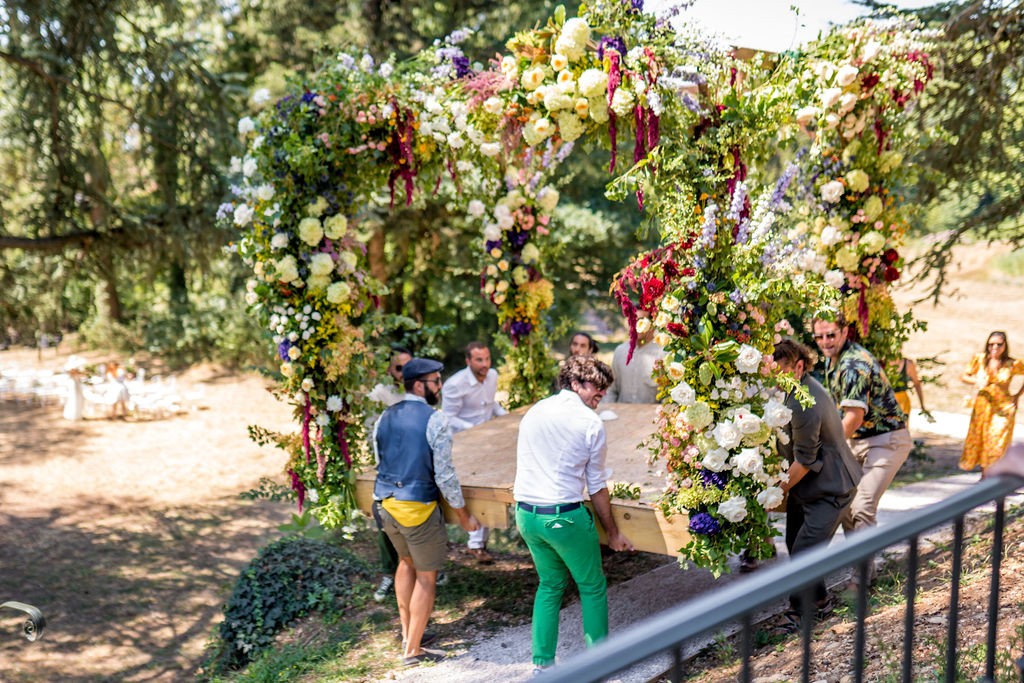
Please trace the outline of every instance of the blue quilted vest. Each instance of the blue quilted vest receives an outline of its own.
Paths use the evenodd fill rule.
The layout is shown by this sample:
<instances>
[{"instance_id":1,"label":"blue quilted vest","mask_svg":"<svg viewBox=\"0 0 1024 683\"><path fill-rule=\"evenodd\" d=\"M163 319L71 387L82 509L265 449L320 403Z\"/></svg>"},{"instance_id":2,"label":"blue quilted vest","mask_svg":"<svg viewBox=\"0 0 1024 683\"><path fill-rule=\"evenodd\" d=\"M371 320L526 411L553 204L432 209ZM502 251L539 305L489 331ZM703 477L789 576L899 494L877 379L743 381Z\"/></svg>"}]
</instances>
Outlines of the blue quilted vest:
<instances>
[{"instance_id":1,"label":"blue quilted vest","mask_svg":"<svg viewBox=\"0 0 1024 683\"><path fill-rule=\"evenodd\" d=\"M390 497L404 501L433 502L439 500L439 491L434 479L433 453L426 439L427 423L436 411L424 402L405 400L390 407L383 414L377 429L377 446L380 460L373 494L376 500L383 500Z\"/></svg>"}]
</instances>

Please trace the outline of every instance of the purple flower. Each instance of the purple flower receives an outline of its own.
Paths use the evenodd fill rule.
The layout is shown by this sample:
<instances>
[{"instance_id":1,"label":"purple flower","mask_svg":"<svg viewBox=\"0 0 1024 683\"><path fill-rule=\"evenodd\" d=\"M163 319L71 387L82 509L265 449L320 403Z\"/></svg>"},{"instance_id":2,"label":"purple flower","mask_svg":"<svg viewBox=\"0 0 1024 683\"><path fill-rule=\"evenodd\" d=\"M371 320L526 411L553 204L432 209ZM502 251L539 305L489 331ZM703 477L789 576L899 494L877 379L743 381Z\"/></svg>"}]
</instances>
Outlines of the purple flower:
<instances>
[{"instance_id":1,"label":"purple flower","mask_svg":"<svg viewBox=\"0 0 1024 683\"><path fill-rule=\"evenodd\" d=\"M289 350L293 345L291 341L286 339L279 344L278 349L279 357L285 361L289 360L288 354Z\"/></svg>"},{"instance_id":2,"label":"purple flower","mask_svg":"<svg viewBox=\"0 0 1024 683\"><path fill-rule=\"evenodd\" d=\"M630 0L631 9L631 13L635 13L638 14L643 12L644 4L644 0Z\"/></svg>"},{"instance_id":3,"label":"purple flower","mask_svg":"<svg viewBox=\"0 0 1024 683\"><path fill-rule=\"evenodd\" d=\"M493 249L497 248L500 249L501 247L501 240L489 240L485 242L485 249L488 253Z\"/></svg>"},{"instance_id":4,"label":"purple flower","mask_svg":"<svg viewBox=\"0 0 1024 683\"><path fill-rule=\"evenodd\" d=\"M510 336L517 338L524 337L530 334L533 328L532 323L525 321L513 321L510 326Z\"/></svg>"},{"instance_id":5,"label":"purple flower","mask_svg":"<svg viewBox=\"0 0 1024 683\"><path fill-rule=\"evenodd\" d=\"M705 469L700 469L699 474L705 486L710 487L712 486L720 490L724 489L726 485L728 477L726 473L716 472Z\"/></svg>"},{"instance_id":6,"label":"purple flower","mask_svg":"<svg viewBox=\"0 0 1024 683\"><path fill-rule=\"evenodd\" d=\"M223 219L231 215L234 209L233 204L229 202L225 202L219 206L215 217L219 220Z\"/></svg>"},{"instance_id":7,"label":"purple flower","mask_svg":"<svg viewBox=\"0 0 1024 683\"><path fill-rule=\"evenodd\" d=\"M598 56L599 60L603 60L605 49L614 49L621 55L626 55L627 51L625 44L624 39L620 37L611 37L605 36L600 41L598 49Z\"/></svg>"},{"instance_id":8,"label":"purple flower","mask_svg":"<svg viewBox=\"0 0 1024 683\"><path fill-rule=\"evenodd\" d=\"M707 512L700 512L690 518L689 525L689 531L704 535L713 535L719 532L721 529L719 522Z\"/></svg>"},{"instance_id":9,"label":"purple flower","mask_svg":"<svg viewBox=\"0 0 1024 683\"><path fill-rule=\"evenodd\" d=\"M529 241L531 233L524 231L507 232L509 245L514 249L519 250Z\"/></svg>"},{"instance_id":10,"label":"purple flower","mask_svg":"<svg viewBox=\"0 0 1024 683\"><path fill-rule=\"evenodd\" d=\"M472 73L469 58L462 54L453 57L452 61L456 71L456 78L462 78Z\"/></svg>"}]
</instances>

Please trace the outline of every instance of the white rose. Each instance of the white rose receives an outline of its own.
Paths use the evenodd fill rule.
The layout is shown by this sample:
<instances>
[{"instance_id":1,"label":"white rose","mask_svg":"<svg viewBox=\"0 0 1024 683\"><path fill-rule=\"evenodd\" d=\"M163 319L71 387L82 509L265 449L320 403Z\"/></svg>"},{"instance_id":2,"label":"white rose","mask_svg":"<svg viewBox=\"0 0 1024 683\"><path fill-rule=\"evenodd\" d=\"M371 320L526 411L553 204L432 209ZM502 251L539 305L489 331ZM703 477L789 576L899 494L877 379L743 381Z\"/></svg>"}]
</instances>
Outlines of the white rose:
<instances>
[{"instance_id":1,"label":"white rose","mask_svg":"<svg viewBox=\"0 0 1024 683\"><path fill-rule=\"evenodd\" d=\"M873 40L866 43L863 48L861 54L861 58L864 63L869 62L877 56L881 48L881 44Z\"/></svg>"},{"instance_id":2,"label":"white rose","mask_svg":"<svg viewBox=\"0 0 1024 683\"><path fill-rule=\"evenodd\" d=\"M578 80L578 88L581 95L588 98L594 98L602 95L607 91L608 76L603 70L595 69L586 69L580 76Z\"/></svg>"},{"instance_id":3,"label":"white rose","mask_svg":"<svg viewBox=\"0 0 1024 683\"><path fill-rule=\"evenodd\" d=\"M480 152L485 156L492 158L496 156L500 153L501 149L499 144L494 142L487 142L480 145Z\"/></svg>"},{"instance_id":4,"label":"white rose","mask_svg":"<svg viewBox=\"0 0 1024 683\"><path fill-rule=\"evenodd\" d=\"M696 398L695 390L684 381L673 388L670 394L671 399L680 406L690 406L695 402Z\"/></svg>"},{"instance_id":5,"label":"white rose","mask_svg":"<svg viewBox=\"0 0 1024 683\"><path fill-rule=\"evenodd\" d=\"M735 471L747 475L751 475L759 473L763 471L763 458L756 448L747 448L742 450L735 457Z\"/></svg>"},{"instance_id":6,"label":"white rose","mask_svg":"<svg viewBox=\"0 0 1024 683\"><path fill-rule=\"evenodd\" d=\"M783 499L783 492L781 488L774 486L768 488L756 495L756 500L764 509L769 510L777 508L781 503Z\"/></svg>"},{"instance_id":7,"label":"white rose","mask_svg":"<svg viewBox=\"0 0 1024 683\"><path fill-rule=\"evenodd\" d=\"M495 223L488 223L483 232L484 241L496 241L501 239L501 228Z\"/></svg>"},{"instance_id":8,"label":"white rose","mask_svg":"<svg viewBox=\"0 0 1024 683\"><path fill-rule=\"evenodd\" d=\"M856 79L859 72L858 68L850 64L845 64L839 68L836 76L837 82L840 86L844 87L851 84Z\"/></svg>"},{"instance_id":9,"label":"white rose","mask_svg":"<svg viewBox=\"0 0 1024 683\"><path fill-rule=\"evenodd\" d=\"M740 348L738 356L735 362L735 366L740 373L752 373L757 372L763 355L755 348L744 343Z\"/></svg>"},{"instance_id":10,"label":"white rose","mask_svg":"<svg viewBox=\"0 0 1024 683\"><path fill-rule=\"evenodd\" d=\"M712 436L717 444L726 450L734 448L739 445L742 439L742 435L736 425L727 420L718 423L712 432Z\"/></svg>"},{"instance_id":11,"label":"white rose","mask_svg":"<svg viewBox=\"0 0 1024 683\"><path fill-rule=\"evenodd\" d=\"M298 360L301 355L301 350L296 346L290 346L287 353L289 359L294 360Z\"/></svg>"},{"instance_id":12,"label":"white rose","mask_svg":"<svg viewBox=\"0 0 1024 683\"><path fill-rule=\"evenodd\" d=\"M834 269L826 272L824 276L825 283L832 287L838 289L840 288L845 284L846 280L845 274L840 270Z\"/></svg>"},{"instance_id":13,"label":"white rose","mask_svg":"<svg viewBox=\"0 0 1024 683\"><path fill-rule=\"evenodd\" d=\"M256 160L250 157L246 157L242 165L242 171L244 176L248 178L255 174L258 168Z\"/></svg>"},{"instance_id":14,"label":"white rose","mask_svg":"<svg viewBox=\"0 0 1024 683\"><path fill-rule=\"evenodd\" d=\"M448 146L454 149L460 149L466 145L465 140L459 132L453 132L448 135L446 139Z\"/></svg>"},{"instance_id":15,"label":"white rose","mask_svg":"<svg viewBox=\"0 0 1024 683\"><path fill-rule=\"evenodd\" d=\"M510 80L515 78L518 73L518 68L517 61L514 57L507 55L502 58L500 69L504 76Z\"/></svg>"},{"instance_id":16,"label":"white rose","mask_svg":"<svg viewBox=\"0 0 1024 683\"><path fill-rule=\"evenodd\" d=\"M254 120L247 116L238 121L238 133L244 136L251 132L255 129L255 125Z\"/></svg>"},{"instance_id":17,"label":"white rose","mask_svg":"<svg viewBox=\"0 0 1024 683\"><path fill-rule=\"evenodd\" d=\"M701 463L702 467L711 471L719 472L725 469L728 452L720 448L711 451L706 454Z\"/></svg>"},{"instance_id":18,"label":"white rose","mask_svg":"<svg viewBox=\"0 0 1024 683\"><path fill-rule=\"evenodd\" d=\"M652 327L652 321L648 318L641 318L637 320L636 326L636 330L639 335L643 335L647 333Z\"/></svg>"},{"instance_id":19,"label":"white rose","mask_svg":"<svg viewBox=\"0 0 1024 683\"><path fill-rule=\"evenodd\" d=\"M796 111L796 120L798 124L805 126L817 119L820 114L820 110L816 107L812 106L807 106Z\"/></svg>"},{"instance_id":20,"label":"white rose","mask_svg":"<svg viewBox=\"0 0 1024 683\"><path fill-rule=\"evenodd\" d=\"M859 97L854 93L844 93L840 99L839 104L839 115L844 115L852 111Z\"/></svg>"},{"instance_id":21,"label":"white rose","mask_svg":"<svg viewBox=\"0 0 1024 683\"><path fill-rule=\"evenodd\" d=\"M734 419L735 424L741 433L745 435L754 434L760 430L762 422L758 416L749 410L745 410L738 413Z\"/></svg>"},{"instance_id":22,"label":"white rose","mask_svg":"<svg viewBox=\"0 0 1024 683\"><path fill-rule=\"evenodd\" d=\"M822 230L819 238L822 244L827 247L835 245L842 241L843 237L841 230L837 227L833 225L826 225Z\"/></svg>"},{"instance_id":23,"label":"white rose","mask_svg":"<svg viewBox=\"0 0 1024 683\"><path fill-rule=\"evenodd\" d=\"M254 210L246 204L241 204L235 208L233 215L234 224L240 227L246 227L252 219L254 214Z\"/></svg>"},{"instance_id":24,"label":"white rose","mask_svg":"<svg viewBox=\"0 0 1024 683\"><path fill-rule=\"evenodd\" d=\"M501 99L492 96L486 99L482 105L485 112L493 115L497 115L501 113L503 109L503 103Z\"/></svg>"},{"instance_id":25,"label":"white rose","mask_svg":"<svg viewBox=\"0 0 1024 683\"><path fill-rule=\"evenodd\" d=\"M730 522L737 523L743 520L747 516L746 503L746 499L739 496L735 496L719 504L717 513Z\"/></svg>"},{"instance_id":26,"label":"white rose","mask_svg":"<svg viewBox=\"0 0 1024 683\"><path fill-rule=\"evenodd\" d=\"M822 185L820 190L821 196L823 201L834 204L838 202L843 195L845 189L842 183L837 180L832 180Z\"/></svg>"},{"instance_id":27,"label":"white rose","mask_svg":"<svg viewBox=\"0 0 1024 683\"><path fill-rule=\"evenodd\" d=\"M268 201L272 199L274 195L274 186L268 183L265 183L256 188L256 198L264 201Z\"/></svg>"},{"instance_id":28,"label":"white rose","mask_svg":"<svg viewBox=\"0 0 1024 683\"><path fill-rule=\"evenodd\" d=\"M269 89L265 88L260 88L252 93L251 100L254 104L259 105L264 103L270 99L270 93Z\"/></svg>"},{"instance_id":29,"label":"white rose","mask_svg":"<svg viewBox=\"0 0 1024 683\"><path fill-rule=\"evenodd\" d=\"M829 109L838 101L842 94L842 88L829 88L821 92L820 96L823 109Z\"/></svg>"},{"instance_id":30,"label":"white rose","mask_svg":"<svg viewBox=\"0 0 1024 683\"><path fill-rule=\"evenodd\" d=\"M478 218L484 215L486 208L482 201L475 199L470 201L467 207L467 210L470 216Z\"/></svg>"},{"instance_id":31,"label":"white rose","mask_svg":"<svg viewBox=\"0 0 1024 683\"><path fill-rule=\"evenodd\" d=\"M550 63L554 70L559 71L566 69L568 65L569 61L567 57L563 55L557 53L552 55Z\"/></svg>"}]
</instances>

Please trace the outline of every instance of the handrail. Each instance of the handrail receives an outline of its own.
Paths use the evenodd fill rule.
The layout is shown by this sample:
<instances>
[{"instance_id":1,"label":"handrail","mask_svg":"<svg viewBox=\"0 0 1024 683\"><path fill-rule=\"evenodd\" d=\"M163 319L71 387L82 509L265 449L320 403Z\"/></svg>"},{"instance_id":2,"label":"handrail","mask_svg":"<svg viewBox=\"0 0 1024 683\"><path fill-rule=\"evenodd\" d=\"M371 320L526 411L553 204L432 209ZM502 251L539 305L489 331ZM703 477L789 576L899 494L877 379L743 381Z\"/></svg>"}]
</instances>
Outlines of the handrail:
<instances>
[{"instance_id":1,"label":"handrail","mask_svg":"<svg viewBox=\"0 0 1024 683\"><path fill-rule=\"evenodd\" d=\"M22 629L22 635L30 641L35 641L42 637L46 624L45 618L39 609L31 605L15 601L8 601L0 604L0 608L9 608L21 611L29 615L29 617L24 623Z\"/></svg>"},{"instance_id":2,"label":"handrail","mask_svg":"<svg viewBox=\"0 0 1024 683\"><path fill-rule=\"evenodd\" d=\"M786 562L781 562L647 619L557 666L543 672L537 678L538 683L578 683L598 680L671 649L699 635L729 623L812 585L839 570L861 562L886 548L940 526L982 505L1004 498L1024 485L1023 477L1005 475L984 480L899 522L856 532L841 545L816 547Z\"/></svg>"}]
</instances>

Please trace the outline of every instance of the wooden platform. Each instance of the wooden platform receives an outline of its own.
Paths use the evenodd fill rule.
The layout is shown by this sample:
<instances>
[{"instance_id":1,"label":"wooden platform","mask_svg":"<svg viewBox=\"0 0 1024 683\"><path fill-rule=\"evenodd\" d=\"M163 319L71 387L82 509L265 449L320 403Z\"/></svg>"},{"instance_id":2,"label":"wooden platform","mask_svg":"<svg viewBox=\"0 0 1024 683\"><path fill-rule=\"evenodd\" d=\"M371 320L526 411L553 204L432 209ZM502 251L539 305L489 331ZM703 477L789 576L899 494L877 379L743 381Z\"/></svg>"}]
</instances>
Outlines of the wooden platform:
<instances>
[{"instance_id":1,"label":"wooden platform","mask_svg":"<svg viewBox=\"0 0 1024 683\"><path fill-rule=\"evenodd\" d=\"M664 485L663 481L647 463L648 452L640 443L654 431L656 406L648 404L612 404L598 411L610 410L617 418L605 421L608 443L608 464L612 470L611 480L641 487L641 500L612 499L612 509L618 526L638 550L671 555L688 542L687 518L678 514L667 520L654 505ZM519 423L527 408L523 407L511 413L455 435L453 446L453 459L469 509L484 525L493 528L506 528L511 525L512 494L516 465L516 447ZM359 475L357 495L361 509L369 510L375 473L371 470ZM449 510L445 512L451 522L455 521Z\"/></svg>"}]
</instances>

